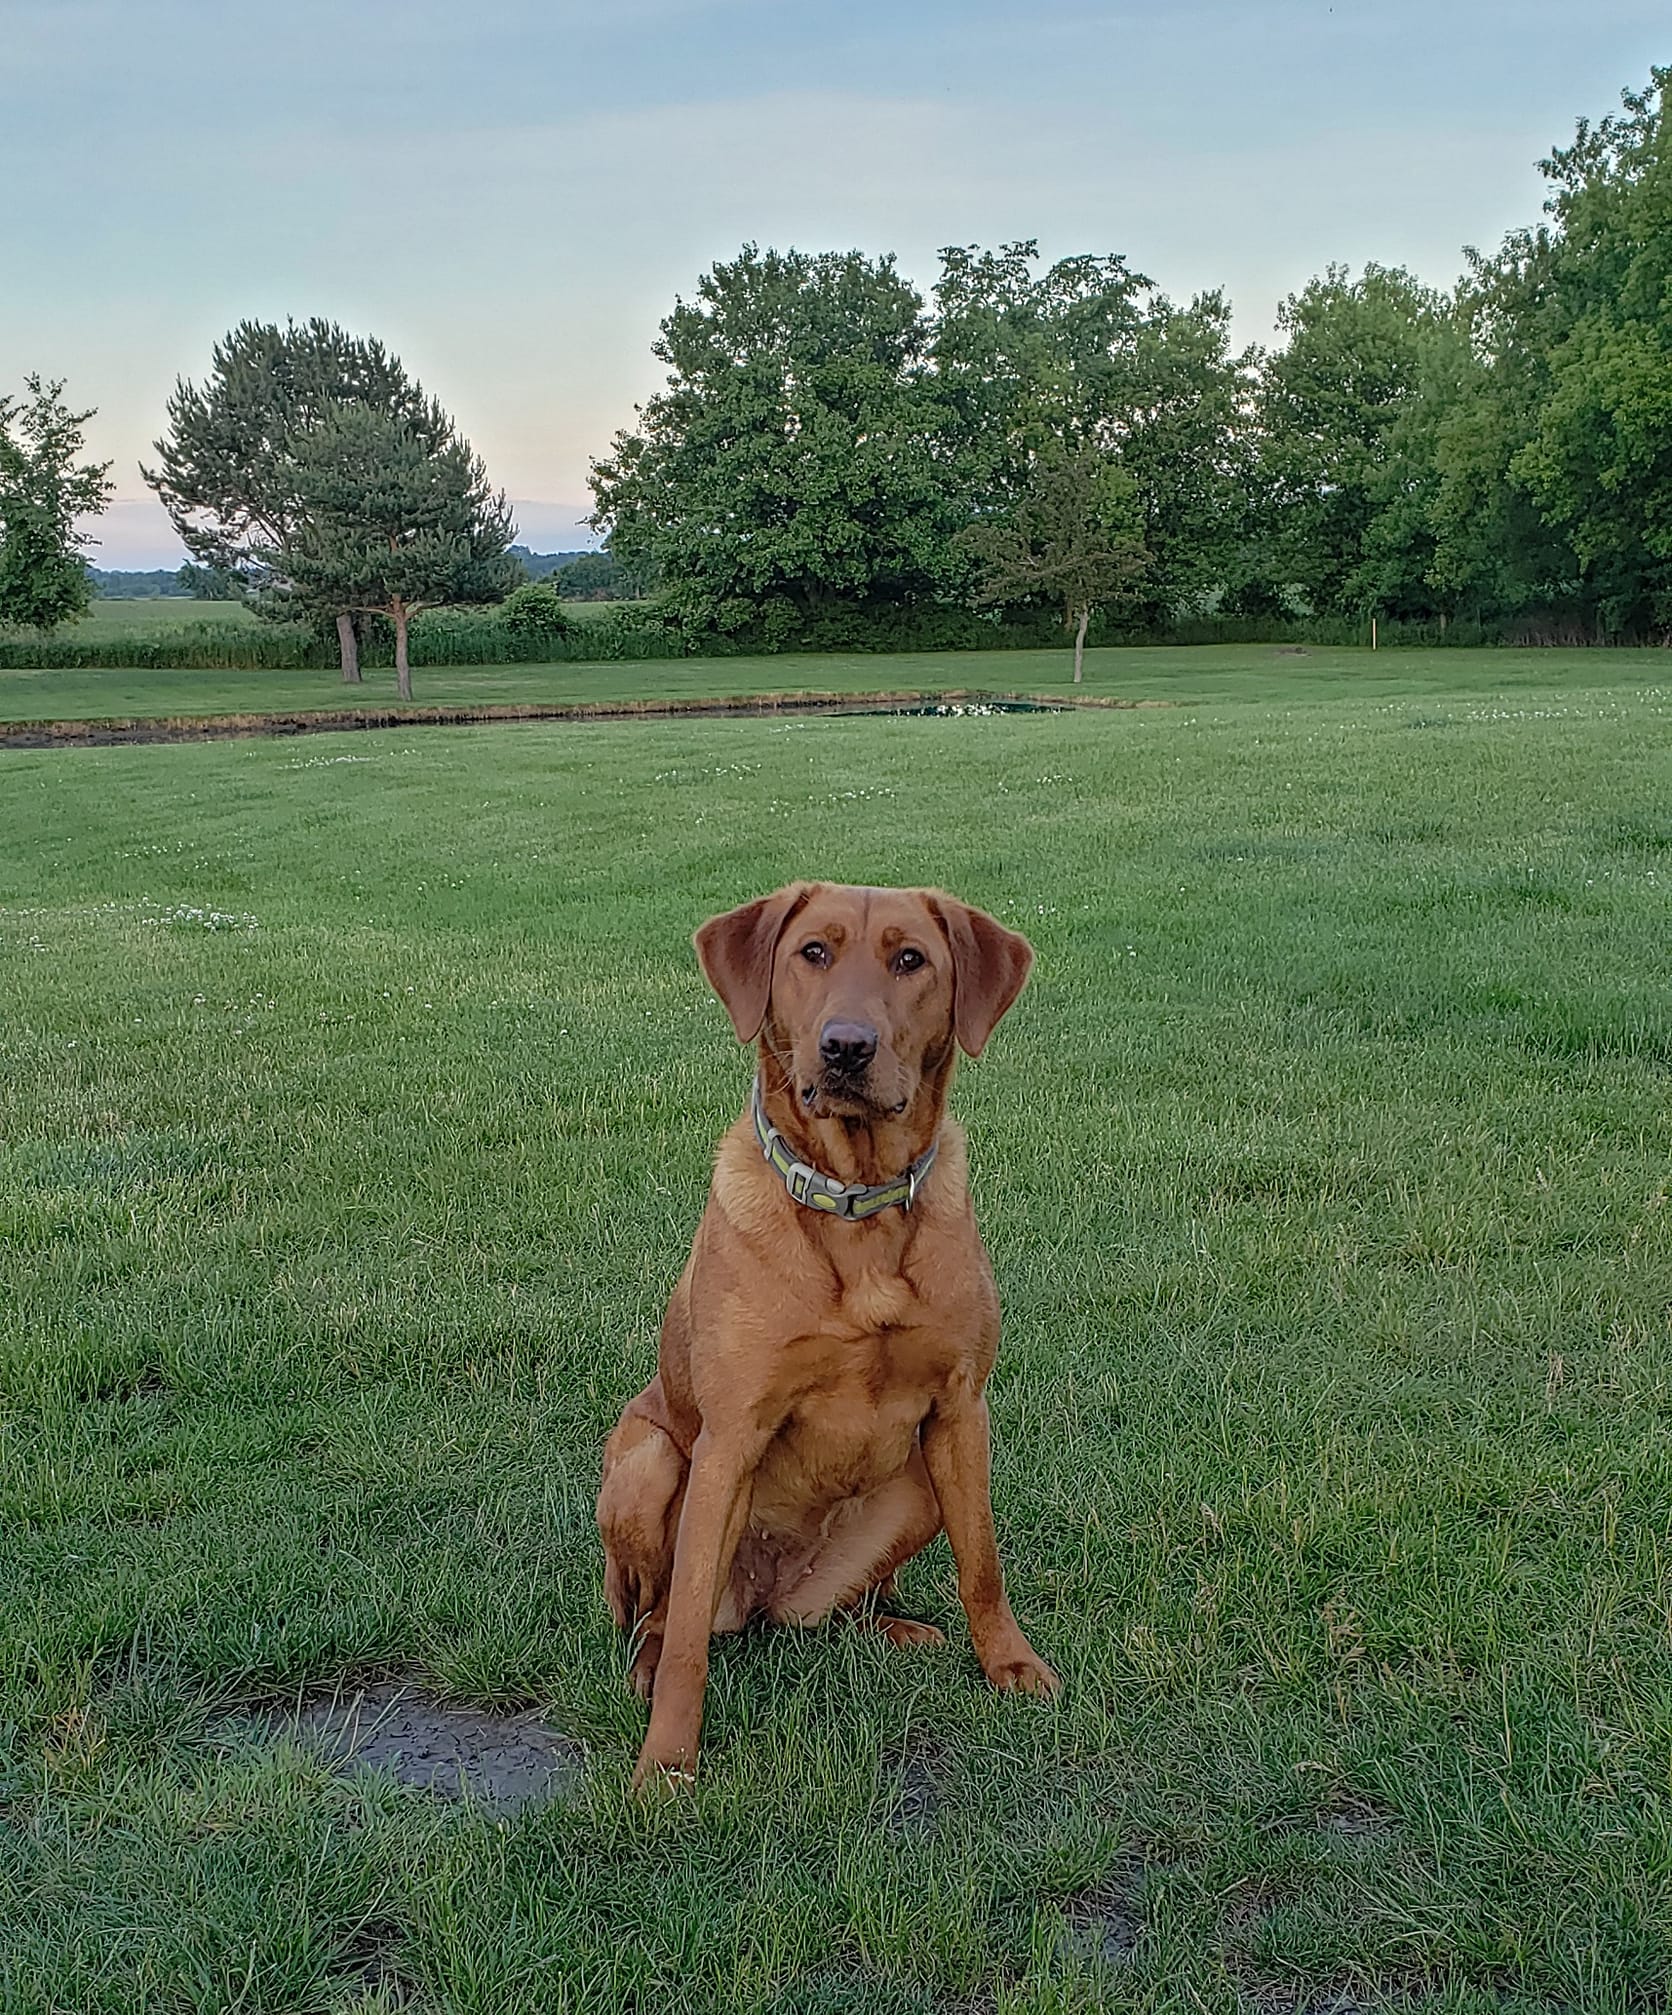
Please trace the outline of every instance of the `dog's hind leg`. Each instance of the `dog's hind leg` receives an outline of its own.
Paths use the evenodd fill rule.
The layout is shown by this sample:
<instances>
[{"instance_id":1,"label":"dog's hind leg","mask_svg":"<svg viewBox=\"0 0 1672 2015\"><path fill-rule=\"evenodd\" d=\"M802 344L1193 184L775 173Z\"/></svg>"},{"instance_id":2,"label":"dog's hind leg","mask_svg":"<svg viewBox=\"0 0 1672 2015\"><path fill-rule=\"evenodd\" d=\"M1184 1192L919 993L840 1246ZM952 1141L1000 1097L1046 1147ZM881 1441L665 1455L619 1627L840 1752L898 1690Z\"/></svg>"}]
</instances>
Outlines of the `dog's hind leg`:
<instances>
[{"instance_id":1,"label":"dog's hind leg","mask_svg":"<svg viewBox=\"0 0 1672 2015\"><path fill-rule=\"evenodd\" d=\"M637 1636L628 1681L640 1697L650 1697L661 1649L678 1523L688 1470L687 1460L665 1429L636 1409L637 1400L628 1407L607 1445L596 1518L605 1549L605 1593L618 1627Z\"/></svg>"}]
</instances>

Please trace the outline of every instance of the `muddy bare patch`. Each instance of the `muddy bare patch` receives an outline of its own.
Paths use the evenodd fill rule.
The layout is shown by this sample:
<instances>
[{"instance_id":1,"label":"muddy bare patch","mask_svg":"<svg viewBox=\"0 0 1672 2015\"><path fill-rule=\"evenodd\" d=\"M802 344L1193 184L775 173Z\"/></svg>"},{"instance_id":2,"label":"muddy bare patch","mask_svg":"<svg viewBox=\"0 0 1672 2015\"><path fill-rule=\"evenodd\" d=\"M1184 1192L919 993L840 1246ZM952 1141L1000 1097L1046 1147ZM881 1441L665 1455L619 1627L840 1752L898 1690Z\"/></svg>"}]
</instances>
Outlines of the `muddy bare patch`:
<instances>
[{"instance_id":1,"label":"muddy bare patch","mask_svg":"<svg viewBox=\"0 0 1672 2015\"><path fill-rule=\"evenodd\" d=\"M1387 1840L1397 1832L1397 1820L1392 1812L1374 1800L1361 1794L1338 1788L1331 1792L1318 1809L1315 1822L1320 1832L1335 1839L1353 1842L1371 1842Z\"/></svg>"},{"instance_id":2,"label":"muddy bare patch","mask_svg":"<svg viewBox=\"0 0 1672 2015\"><path fill-rule=\"evenodd\" d=\"M1221 1917L1224 1936L1228 1947L1241 1949L1283 1899L1283 1892L1277 1884L1263 1876L1249 1876L1238 1881L1223 1895Z\"/></svg>"},{"instance_id":3,"label":"muddy bare patch","mask_svg":"<svg viewBox=\"0 0 1672 2015\"><path fill-rule=\"evenodd\" d=\"M399 1924L377 1917L359 1925L338 1955L343 1985L368 2014L410 2009L417 2000L417 1985L399 1963L405 1936Z\"/></svg>"},{"instance_id":4,"label":"muddy bare patch","mask_svg":"<svg viewBox=\"0 0 1672 2015\"><path fill-rule=\"evenodd\" d=\"M1379 1974L1369 1979L1340 1969L1320 1979L1297 1978L1288 1969L1293 1947L1273 1918L1281 1910L1304 1899L1304 1877L1291 1872L1285 1875L1256 1874L1242 1878L1220 1895L1221 1946L1226 1967L1236 1986L1238 2009L1246 2015L1409 2015L1430 2004L1432 1983L1419 1974Z\"/></svg>"},{"instance_id":5,"label":"muddy bare patch","mask_svg":"<svg viewBox=\"0 0 1672 2015\"><path fill-rule=\"evenodd\" d=\"M1394 2011L1411 2011L1420 2005L1406 1986L1390 1983L1384 1991L1345 1977L1320 1984L1260 1984L1239 1989L1239 2006L1251 2015L1394 2015Z\"/></svg>"},{"instance_id":6,"label":"muddy bare patch","mask_svg":"<svg viewBox=\"0 0 1672 2015\"><path fill-rule=\"evenodd\" d=\"M343 1773L384 1772L402 1784L444 1799L474 1802L502 1814L572 1794L579 1786L584 1765L583 1747L528 1715L507 1716L430 1698L414 1688L393 1682L305 1702L298 1711L266 1717L267 1733L297 1737L317 1748Z\"/></svg>"},{"instance_id":7,"label":"muddy bare patch","mask_svg":"<svg viewBox=\"0 0 1672 2015\"><path fill-rule=\"evenodd\" d=\"M1261 1831L1269 1835L1293 1837L1315 1834L1332 1843L1368 1845L1390 1842L1399 1835L1399 1819L1394 1810L1371 1796L1342 1785L1322 1787L1309 1811L1304 1805L1261 1821Z\"/></svg>"},{"instance_id":8,"label":"muddy bare patch","mask_svg":"<svg viewBox=\"0 0 1672 2015\"><path fill-rule=\"evenodd\" d=\"M1141 1861L1119 1861L1098 1883L1072 1898L1066 1906L1062 1945L1064 1951L1078 1960L1113 1969L1131 1960L1145 1932L1143 1890L1147 1869Z\"/></svg>"},{"instance_id":9,"label":"muddy bare patch","mask_svg":"<svg viewBox=\"0 0 1672 2015\"><path fill-rule=\"evenodd\" d=\"M879 1791L884 1804L886 1828L895 1836L910 1836L928 1831L935 1823L947 1799L949 1764L941 1745L925 1739L914 1739L884 1754L879 1775Z\"/></svg>"},{"instance_id":10,"label":"muddy bare patch","mask_svg":"<svg viewBox=\"0 0 1672 2015\"><path fill-rule=\"evenodd\" d=\"M791 1981L765 2006L764 2015L944 2015L945 2006L930 1989L918 1982L884 1972L856 1968L825 1971Z\"/></svg>"}]
</instances>

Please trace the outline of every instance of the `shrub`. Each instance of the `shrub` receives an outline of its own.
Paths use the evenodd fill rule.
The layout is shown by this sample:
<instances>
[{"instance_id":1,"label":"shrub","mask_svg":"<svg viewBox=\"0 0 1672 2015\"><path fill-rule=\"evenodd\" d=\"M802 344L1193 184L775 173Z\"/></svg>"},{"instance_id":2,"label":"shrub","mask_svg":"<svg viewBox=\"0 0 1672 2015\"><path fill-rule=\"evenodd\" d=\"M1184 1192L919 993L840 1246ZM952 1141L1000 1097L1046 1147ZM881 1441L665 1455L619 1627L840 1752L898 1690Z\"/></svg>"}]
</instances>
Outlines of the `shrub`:
<instances>
[{"instance_id":1,"label":"shrub","mask_svg":"<svg viewBox=\"0 0 1672 2015\"><path fill-rule=\"evenodd\" d=\"M511 636L551 643L567 638L576 626L564 610L559 594L548 582L532 582L515 589L500 606L499 618Z\"/></svg>"}]
</instances>

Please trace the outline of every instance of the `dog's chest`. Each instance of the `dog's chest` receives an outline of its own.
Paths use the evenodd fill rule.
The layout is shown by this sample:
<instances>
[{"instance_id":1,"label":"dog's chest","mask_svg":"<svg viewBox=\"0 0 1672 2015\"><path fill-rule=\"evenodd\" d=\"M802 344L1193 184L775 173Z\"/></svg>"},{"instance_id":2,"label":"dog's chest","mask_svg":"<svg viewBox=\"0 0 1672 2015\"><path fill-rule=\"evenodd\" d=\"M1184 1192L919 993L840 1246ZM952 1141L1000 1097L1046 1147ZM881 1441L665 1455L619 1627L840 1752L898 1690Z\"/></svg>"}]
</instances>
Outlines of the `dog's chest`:
<instances>
[{"instance_id":1,"label":"dog's chest","mask_svg":"<svg viewBox=\"0 0 1672 2015\"><path fill-rule=\"evenodd\" d=\"M852 1331L860 1342L897 1329L918 1317L922 1311L917 1293L897 1269L860 1269L844 1280L833 1314L835 1326Z\"/></svg>"},{"instance_id":2,"label":"dog's chest","mask_svg":"<svg viewBox=\"0 0 1672 2015\"><path fill-rule=\"evenodd\" d=\"M886 1387L878 1393L868 1380L853 1378L804 1396L786 1422L764 1466L788 1500L813 1508L829 1506L849 1497L867 1495L898 1474L909 1461L920 1422L927 1408L920 1390L907 1386Z\"/></svg>"},{"instance_id":3,"label":"dog's chest","mask_svg":"<svg viewBox=\"0 0 1672 2015\"><path fill-rule=\"evenodd\" d=\"M764 1467L781 1495L809 1507L831 1505L844 1498L869 1494L900 1472L911 1457L920 1424L931 1409L950 1369L947 1348L935 1332L913 1324L859 1336L846 1332L800 1339L803 1377Z\"/></svg>"}]
</instances>

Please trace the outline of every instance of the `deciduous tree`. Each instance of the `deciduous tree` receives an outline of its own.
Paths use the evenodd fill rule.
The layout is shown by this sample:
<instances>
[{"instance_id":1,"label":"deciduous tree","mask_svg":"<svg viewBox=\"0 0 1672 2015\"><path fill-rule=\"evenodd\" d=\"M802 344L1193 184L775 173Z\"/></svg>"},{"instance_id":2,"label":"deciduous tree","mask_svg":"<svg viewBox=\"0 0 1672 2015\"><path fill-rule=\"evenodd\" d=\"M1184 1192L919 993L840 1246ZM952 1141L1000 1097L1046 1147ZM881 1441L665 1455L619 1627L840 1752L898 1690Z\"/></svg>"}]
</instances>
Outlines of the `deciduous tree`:
<instances>
[{"instance_id":1,"label":"deciduous tree","mask_svg":"<svg viewBox=\"0 0 1672 2015\"><path fill-rule=\"evenodd\" d=\"M977 600L989 604L1015 603L1043 597L1060 601L1066 624L1074 630L1074 683L1082 682L1085 638L1091 615L1117 601L1131 598L1151 560L1141 534L1142 504L1131 476L1097 448L1052 449L1041 455L1026 476L1020 497L1006 515L967 527L959 541L975 561Z\"/></svg>"},{"instance_id":2,"label":"deciduous tree","mask_svg":"<svg viewBox=\"0 0 1672 2015\"><path fill-rule=\"evenodd\" d=\"M1436 441L1463 399L1472 372L1467 330L1449 300L1402 271L1369 264L1357 278L1335 265L1281 305L1278 324L1288 340L1263 360L1259 384L1260 468L1266 546L1281 583L1297 585L1320 613L1430 615L1446 606L1435 576Z\"/></svg>"},{"instance_id":3,"label":"deciduous tree","mask_svg":"<svg viewBox=\"0 0 1672 2015\"><path fill-rule=\"evenodd\" d=\"M598 601L636 598L644 594L644 585L640 577L622 564L613 551L602 550L577 557L558 569L553 577L558 591L565 599Z\"/></svg>"},{"instance_id":4,"label":"deciduous tree","mask_svg":"<svg viewBox=\"0 0 1672 2015\"><path fill-rule=\"evenodd\" d=\"M1022 496L1041 456L1062 458L1090 448L1120 465L1133 484L1148 561L1141 590L1150 620L1158 620L1221 581L1238 538L1249 444L1250 373L1255 353L1230 351L1228 303L1213 292L1180 309L1118 255L1070 257L1037 271L1037 243L1016 241L991 252L972 246L945 248L935 298L935 390L947 416L937 434L953 471L952 488L976 512L1005 511Z\"/></svg>"},{"instance_id":5,"label":"deciduous tree","mask_svg":"<svg viewBox=\"0 0 1672 2015\"><path fill-rule=\"evenodd\" d=\"M1672 122L1672 67L1656 69L1646 90L1623 93L1623 111L1593 126L1582 121L1573 144L1541 164L1553 187L1550 227L1506 248L1503 271L1515 279L1515 319L1537 333L1548 379L1526 440L1511 460L1511 475L1570 542L1605 630L1672 634Z\"/></svg>"},{"instance_id":6,"label":"deciduous tree","mask_svg":"<svg viewBox=\"0 0 1672 2015\"><path fill-rule=\"evenodd\" d=\"M659 580L666 599L693 628L728 634L751 631L766 643L787 641L832 605L912 602L943 587L950 537L962 518L949 501L926 388L928 333L921 299L888 258L766 251L747 245L735 261L715 267L663 322L653 352L670 369L667 387L640 410L638 430L617 434L611 456L593 466L595 517L619 563Z\"/></svg>"},{"instance_id":7,"label":"deciduous tree","mask_svg":"<svg viewBox=\"0 0 1672 2015\"><path fill-rule=\"evenodd\" d=\"M25 379L25 398L0 395L0 619L46 631L86 611L93 590L82 553L92 541L76 528L79 520L102 513L113 493L108 463L83 462L84 429L94 410L74 412L63 401L64 382L32 374Z\"/></svg>"}]
</instances>

